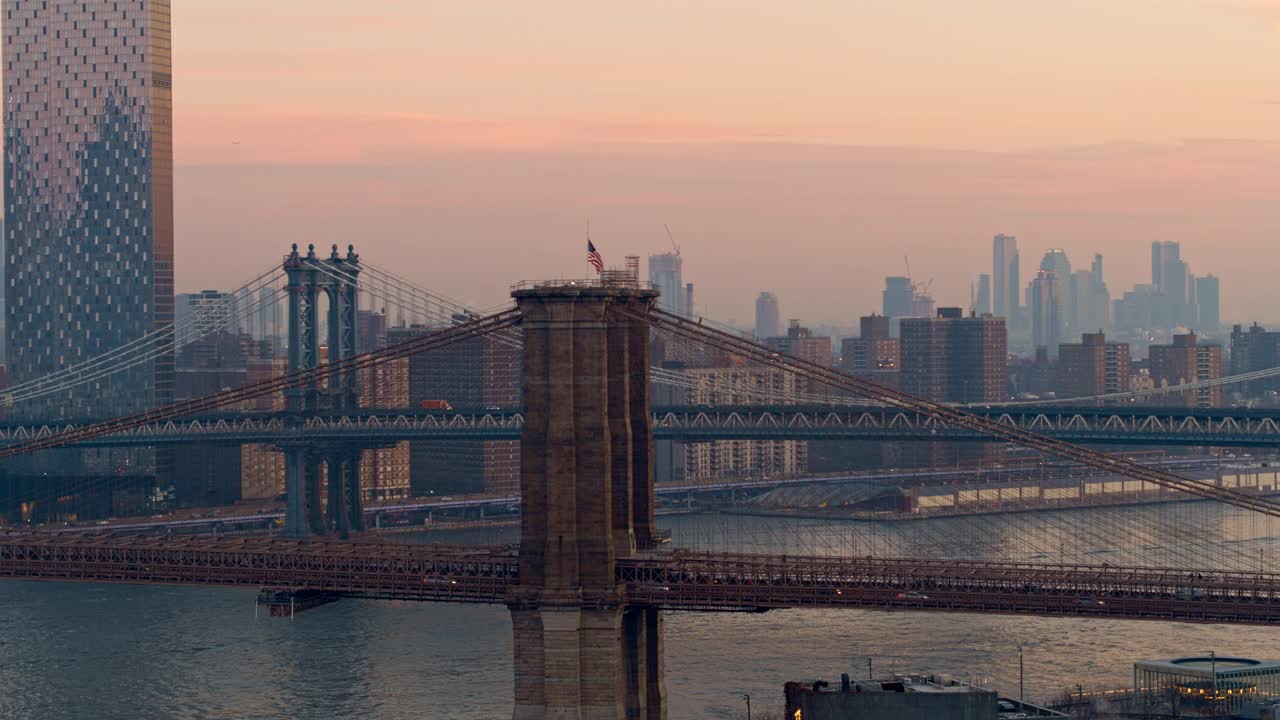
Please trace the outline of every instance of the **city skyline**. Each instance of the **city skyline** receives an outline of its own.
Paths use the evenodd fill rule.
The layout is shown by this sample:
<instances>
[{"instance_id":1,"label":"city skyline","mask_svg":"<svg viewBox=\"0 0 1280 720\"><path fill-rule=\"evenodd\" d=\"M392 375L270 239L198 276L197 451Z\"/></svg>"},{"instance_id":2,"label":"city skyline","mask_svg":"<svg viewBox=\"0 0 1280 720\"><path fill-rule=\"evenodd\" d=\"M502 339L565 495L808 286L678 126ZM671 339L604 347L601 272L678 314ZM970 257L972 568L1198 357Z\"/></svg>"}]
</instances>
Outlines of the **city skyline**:
<instances>
[{"instance_id":1,"label":"city skyline","mask_svg":"<svg viewBox=\"0 0 1280 720\"><path fill-rule=\"evenodd\" d=\"M1171 239L1201 257L1227 237L1236 251L1214 259L1224 280L1223 320L1241 319L1240 310L1274 306L1265 269L1248 260L1280 235L1268 188L1280 186L1280 103L1272 69L1280 64L1274 4L1209 0L1088 2L1061 9L992 2L965 9L935 1L910 9L892 3L814 4L806 12L780 18L759 6L659 6L626 19L576 2L503 11L390 1L356 14L333 2L282 1L267 9L236 1L174 10L176 27L179 288L234 287L237 263L279 237L344 245L356 234L369 254L405 253L404 270L441 292L480 307L493 305L516 279L581 274L581 240L587 219L607 263L669 249L662 224L670 224L698 287L698 306L717 319L750 323L756 288L773 288L792 315L827 324L876 308L881 276L900 273L904 253L943 304L966 305L969 283L990 261L967 262L998 231L1018 236L1024 259L1058 246L1080 260L1103 251L1113 287L1130 287L1146 275L1149 243ZM379 62L415 73L410 87L368 69ZM766 63L752 53L781 38L789 42ZM700 50L702 33L724 39L721 55ZM1002 42L961 44L957 38L998 32ZM482 271L470 251L479 245L489 252Z\"/></svg>"}]
</instances>

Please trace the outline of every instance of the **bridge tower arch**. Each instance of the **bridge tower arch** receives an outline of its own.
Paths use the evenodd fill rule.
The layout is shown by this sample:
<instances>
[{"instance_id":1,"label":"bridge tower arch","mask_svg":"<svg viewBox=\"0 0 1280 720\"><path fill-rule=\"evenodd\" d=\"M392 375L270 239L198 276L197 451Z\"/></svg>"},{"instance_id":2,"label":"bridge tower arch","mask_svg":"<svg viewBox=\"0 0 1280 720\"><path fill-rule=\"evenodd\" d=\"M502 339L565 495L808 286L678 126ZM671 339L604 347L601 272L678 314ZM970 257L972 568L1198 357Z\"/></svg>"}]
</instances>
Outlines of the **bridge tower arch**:
<instances>
[{"instance_id":1,"label":"bridge tower arch","mask_svg":"<svg viewBox=\"0 0 1280 720\"><path fill-rule=\"evenodd\" d=\"M658 293L635 283L602 284L579 282L518 287L514 292L524 334L524 423L521 448L521 528L519 585L507 596L514 632L515 720L554 719L593 720L666 720L661 618L656 608L627 606L615 561L652 550L656 541L653 512L652 423L648 408L649 326L631 317L649 313Z\"/></svg>"},{"instance_id":2,"label":"bridge tower arch","mask_svg":"<svg viewBox=\"0 0 1280 720\"><path fill-rule=\"evenodd\" d=\"M359 257L349 245L345 256L340 255L336 244L327 258L318 257L313 244L301 255L295 243L282 264L287 277L288 372L319 368L321 356L320 297L327 299L324 334L331 363L352 358L357 352ZM281 443L285 455L287 507L285 521L285 533L299 538L312 533L323 533L332 528L343 534L364 529L359 483L359 467L362 449L358 446L321 449L304 442ZM358 375L355 370L329 372L323 393L319 381L286 391L286 408L295 424L324 410L337 414L358 409L359 399ZM320 463L327 467L327 488L321 484Z\"/></svg>"}]
</instances>

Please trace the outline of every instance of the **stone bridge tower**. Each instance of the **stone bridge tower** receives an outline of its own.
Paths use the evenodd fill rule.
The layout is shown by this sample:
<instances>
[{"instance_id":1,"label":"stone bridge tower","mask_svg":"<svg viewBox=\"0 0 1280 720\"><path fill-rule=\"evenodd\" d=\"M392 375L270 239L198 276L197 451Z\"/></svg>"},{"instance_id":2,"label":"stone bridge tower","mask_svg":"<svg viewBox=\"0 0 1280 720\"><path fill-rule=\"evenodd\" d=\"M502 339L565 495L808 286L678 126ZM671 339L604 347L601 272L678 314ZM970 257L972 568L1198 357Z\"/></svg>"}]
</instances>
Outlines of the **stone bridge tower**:
<instances>
[{"instance_id":1,"label":"stone bridge tower","mask_svg":"<svg viewBox=\"0 0 1280 720\"><path fill-rule=\"evenodd\" d=\"M654 607L629 607L616 574L616 560L651 550L655 546L652 425L649 409L649 325L625 314L648 314L658 293L634 282L608 283L578 282L521 287L512 292L523 317L525 418L521 450L522 533L520 547L520 583L508 599L514 629L515 720L580 720L666 720L661 617Z\"/></svg>"},{"instance_id":2,"label":"stone bridge tower","mask_svg":"<svg viewBox=\"0 0 1280 720\"><path fill-rule=\"evenodd\" d=\"M313 244L303 256L294 245L282 264L287 276L288 350L288 372L310 369L320 366L319 302L322 294L328 302L326 323L329 363L349 359L356 354L359 258L351 245L343 257L335 244L328 259L317 256ZM282 444L285 455L287 503L285 533L297 537L334 530L345 536L351 531L363 530L363 513L359 486L361 447L315 447L304 441ZM286 391L286 405L293 423L305 422L307 416L323 412L340 413L357 409L359 396L356 371L329 372L323 384L316 382ZM321 483L320 464L325 463L328 478L327 489Z\"/></svg>"}]
</instances>

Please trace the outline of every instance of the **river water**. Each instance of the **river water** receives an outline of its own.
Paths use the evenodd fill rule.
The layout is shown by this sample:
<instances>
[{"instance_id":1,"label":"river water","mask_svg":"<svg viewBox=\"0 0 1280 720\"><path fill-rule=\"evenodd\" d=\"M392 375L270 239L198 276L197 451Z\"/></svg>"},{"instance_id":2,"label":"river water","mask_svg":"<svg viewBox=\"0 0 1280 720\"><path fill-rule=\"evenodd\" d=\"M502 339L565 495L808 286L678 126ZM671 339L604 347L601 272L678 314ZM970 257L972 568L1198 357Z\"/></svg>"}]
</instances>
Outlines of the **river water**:
<instances>
[{"instance_id":1,"label":"river water","mask_svg":"<svg viewBox=\"0 0 1280 720\"><path fill-rule=\"evenodd\" d=\"M511 632L507 611L500 607L346 600L298 615L294 620L257 618L252 590L7 581L0 584L0 719L299 719L362 718L394 720L429 718L487 719L509 717L511 706ZM672 720L745 718L744 694L751 694L754 712L780 708L785 680L838 679L840 672L865 673L869 656L876 672L939 672L986 683L1014 695L1018 684L1017 644L1024 645L1026 686L1030 699L1043 700L1067 688L1123 687L1130 682L1133 660L1208 652L1267 658L1277 656L1275 631L1257 628L1098 619L1064 619L900 612L797 610L748 615L672 613L666 617L666 675ZM678 544L719 543L739 532L743 545L788 534L798 551L801 537L836 537L856 547L858 532L798 521L723 519L694 516L663 519Z\"/></svg>"}]
</instances>

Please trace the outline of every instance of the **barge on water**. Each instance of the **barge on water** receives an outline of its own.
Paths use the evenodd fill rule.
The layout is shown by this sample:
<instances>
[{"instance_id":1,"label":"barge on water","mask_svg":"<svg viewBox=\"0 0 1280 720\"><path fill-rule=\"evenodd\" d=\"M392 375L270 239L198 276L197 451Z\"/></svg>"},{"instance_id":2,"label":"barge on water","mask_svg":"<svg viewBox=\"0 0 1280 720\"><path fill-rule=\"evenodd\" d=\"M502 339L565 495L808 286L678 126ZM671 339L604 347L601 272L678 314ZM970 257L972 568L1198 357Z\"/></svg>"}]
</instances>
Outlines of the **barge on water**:
<instances>
[{"instance_id":1,"label":"barge on water","mask_svg":"<svg viewBox=\"0 0 1280 720\"><path fill-rule=\"evenodd\" d=\"M314 589L300 589L296 590L282 589L264 589L259 592L256 602L257 606L267 608L269 617L292 617L297 613L337 601L341 596L332 592Z\"/></svg>"}]
</instances>

